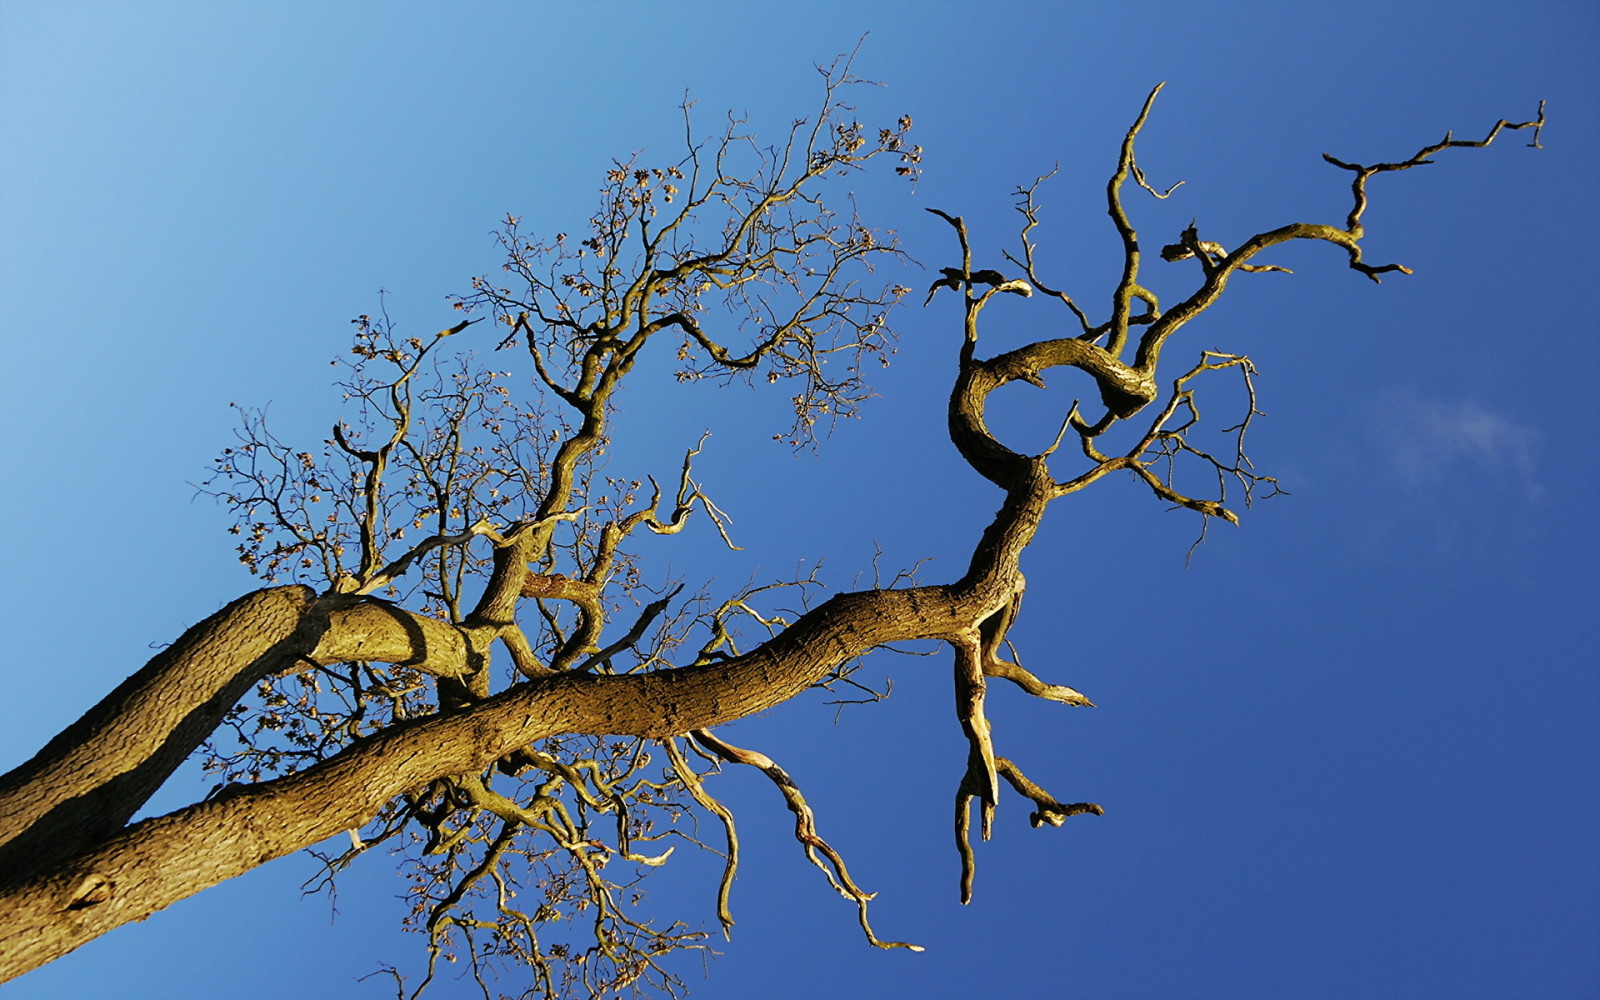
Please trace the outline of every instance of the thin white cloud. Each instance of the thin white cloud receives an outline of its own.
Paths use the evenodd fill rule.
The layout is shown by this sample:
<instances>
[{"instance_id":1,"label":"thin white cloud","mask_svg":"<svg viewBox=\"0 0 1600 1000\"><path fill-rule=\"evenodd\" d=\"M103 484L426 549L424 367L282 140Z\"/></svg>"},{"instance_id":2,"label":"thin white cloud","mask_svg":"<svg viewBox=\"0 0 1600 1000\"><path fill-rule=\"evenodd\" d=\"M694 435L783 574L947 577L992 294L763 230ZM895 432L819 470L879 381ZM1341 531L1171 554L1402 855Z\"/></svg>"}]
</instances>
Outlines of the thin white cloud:
<instances>
[{"instance_id":1,"label":"thin white cloud","mask_svg":"<svg viewBox=\"0 0 1600 1000\"><path fill-rule=\"evenodd\" d=\"M1482 486L1494 480L1519 490L1529 499L1535 499L1543 492L1535 461L1539 432L1470 398L1456 401L1430 400L1392 389L1375 401L1370 414L1378 437L1401 481L1414 488L1434 488L1453 485L1464 479L1477 479Z\"/></svg>"}]
</instances>

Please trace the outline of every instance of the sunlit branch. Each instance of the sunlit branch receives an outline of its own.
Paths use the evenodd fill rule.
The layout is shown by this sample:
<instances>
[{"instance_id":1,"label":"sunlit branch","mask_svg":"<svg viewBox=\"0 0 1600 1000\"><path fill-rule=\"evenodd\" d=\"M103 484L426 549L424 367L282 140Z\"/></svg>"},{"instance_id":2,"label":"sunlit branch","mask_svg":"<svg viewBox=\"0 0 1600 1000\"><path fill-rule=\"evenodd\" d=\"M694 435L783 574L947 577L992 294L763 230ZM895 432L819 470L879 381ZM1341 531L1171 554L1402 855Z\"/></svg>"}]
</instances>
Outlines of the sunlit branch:
<instances>
[{"instance_id":1,"label":"sunlit branch","mask_svg":"<svg viewBox=\"0 0 1600 1000\"><path fill-rule=\"evenodd\" d=\"M691 768L678 747L675 738L669 738L660 742L666 749L674 772L695 801L718 819L725 832L727 849L725 855L725 862L717 893L717 913L726 939L731 939L731 931L735 922L731 914L730 897L739 862L739 843L734 816L731 811L705 789L703 778Z\"/></svg>"},{"instance_id":2,"label":"sunlit branch","mask_svg":"<svg viewBox=\"0 0 1600 1000\"><path fill-rule=\"evenodd\" d=\"M842 858L816 831L814 815L799 789L785 771L764 754L736 747L723 741L706 730L696 730L690 733L694 740L723 760L755 767L767 775L780 790L789 809L796 817L795 837L802 845L809 860L824 873L831 885L843 896L857 904L859 923L870 944L883 949L904 948L914 951L923 951L921 946L904 942L884 941L877 938L868 921L868 904L876 895L862 891L853 881ZM827 860L827 865L816 855L820 852Z\"/></svg>"}]
</instances>

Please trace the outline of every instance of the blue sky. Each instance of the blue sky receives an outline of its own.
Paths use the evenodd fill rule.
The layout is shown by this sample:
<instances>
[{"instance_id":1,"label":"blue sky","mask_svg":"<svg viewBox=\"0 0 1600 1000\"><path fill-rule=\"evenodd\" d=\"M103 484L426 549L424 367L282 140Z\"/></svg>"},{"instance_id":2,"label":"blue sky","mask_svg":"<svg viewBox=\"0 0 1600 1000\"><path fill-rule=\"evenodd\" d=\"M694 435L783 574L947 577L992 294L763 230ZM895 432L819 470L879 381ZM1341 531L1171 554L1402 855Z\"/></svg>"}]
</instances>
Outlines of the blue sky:
<instances>
[{"instance_id":1,"label":"blue sky","mask_svg":"<svg viewBox=\"0 0 1600 1000\"><path fill-rule=\"evenodd\" d=\"M489 232L508 211L544 234L580 226L611 158L676 150L685 90L709 133L730 107L774 137L818 96L813 65L866 39L857 69L887 86L860 94L865 121L913 115L927 170L919 186L858 181L863 211L931 269L957 261L948 230L925 206L964 214L986 267L1016 242L1010 192L1055 165L1040 248L1082 302L1104 301L1119 265L1101 194L1120 136L1153 83L1169 81L1139 147L1153 183L1188 182L1169 201L1129 200L1143 230L1173 237L1192 218L1224 244L1290 221L1341 221L1348 179L1319 158L1399 159L1450 129L1467 138L1549 100L1543 151L1517 135L1372 184L1368 255L1416 269L1375 287L1324 246L1273 255L1297 274L1244 276L1178 349L1248 352L1262 371L1253 457L1290 492L1217 529L1185 569L1195 521L1116 481L1058 503L1025 564L1030 593L1013 637L1034 671L1085 690L1101 707L1074 711L999 689L989 699L1000 747L1063 800L1098 800L1107 814L1033 831L1016 799L1002 801L994 840L979 847L975 902L959 907L948 813L966 751L950 707L948 655L872 663L896 682L891 700L842 714L809 697L728 729L790 770L874 903L879 934L927 945L927 954L878 953L861 942L851 911L800 858L776 793L756 775L723 782L745 830L734 937L695 994L704 997L1585 997L1600 991L1600 677L1590 620L1596 607L1596 263L1600 7L1587 3L731 4L32 3L0 2L0 590L0 768L19 762L182 629L254 585L233 558L225 515L191 487L233 432L231 403L266 405L284 436L319 441L335 411L328 364L382 289L401 328L430 333L452 321L444 298L498 263ZM944 439L942 413L959 332L954 303L900 314L901 350L870 404L814 455L781 449L782 396L658 383L625 399L613 467L667 473L703 427L715 431L699 470L746 548L719 556L703 534L660 550L674 573L738 584L824 558L830 587L847 589L872 562L953 577L997 500ZM421 954L395 927L397 882L375 857L329 900L298 897L312 862L290 857L126 928L4 988L10 998L388 996L370 971ZM994 404L1001 432L1046 443L1079 386L1065 374ZM663 912L714 924L709 862L678 862L651 890ZM1003 350L1059 322L1043 303L1015 301L991 309L982 349ZM180 775L156 804L167 809L204 794L199 775ZM446 980L431 996L476 995Z\"/></svg>"}]
</instances>

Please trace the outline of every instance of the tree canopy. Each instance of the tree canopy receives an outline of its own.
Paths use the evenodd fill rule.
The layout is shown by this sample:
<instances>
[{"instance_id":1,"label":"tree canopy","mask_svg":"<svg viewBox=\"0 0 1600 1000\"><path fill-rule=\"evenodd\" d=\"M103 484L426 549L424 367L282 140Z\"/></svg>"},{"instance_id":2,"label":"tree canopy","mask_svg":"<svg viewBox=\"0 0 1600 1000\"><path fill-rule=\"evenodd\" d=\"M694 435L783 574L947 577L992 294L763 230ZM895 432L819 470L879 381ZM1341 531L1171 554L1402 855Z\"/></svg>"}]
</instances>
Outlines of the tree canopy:
<instances>
[{"instance_id":1,"label":"tree canopy","mask_svg":"<svg viewBox=\"0 0 1600 1000\"><path fill-rule=\"evenodd\" d=\"M631 549L636 534L677 535L698 515L733 549L727 516L693 476L709 433L687 448L674 483L606 463L620 391L646 350L674 344L678 381L725 385L738 378L788 386L794 421L773 437L802 448L868 396L867 369L889 363L893 310L913 289L878 273L909 258L893 234L840 207L829 187L880 160L911 183L922 169L909 115L883 125L859 121L847 91L858 83L845 57L822 69L822 105L768 145L738 116L704 140L685 104L686 150L672 161L615 160L584 235L531 236L509 215L498 234L505 261L452 303L465 318L428 337L406 336L386 312L359 317L340 383L346 408L316 452L279 439L263 411L245 409L237 445L224 449L202 488L235 511L239 560L268 583L195 626L1 783L7 976L25 972L105 932L274 858L348 834L348 848L322 858L327 881L377 846L401 858L414 925L427 940L426 989L441 959L466 961L486 991L503 970L528 971L534 995L676 992L684 984L671 958L707 947L705 930L641 907L640 882L685 844L723 856L716 916L729 937L740 838L711 778L733 763L766 773L794 815L799 848L856 910L865 940L879 948L922 948L880 937L868 919L871 899L821 832L803 792L780 764L711 730L820 687L883 696L854 677L867 654L930 641L953 656L956 718L970 750L954 794L961 902L973 899L973 809L988 840L1004 784L1026 802L1032 827L1057 826L1100 805L1062 800L1036 783L996 742L985 710L992 678L1064 706L1093 706L1085 694L1026 669L1008 638L1026 592L1021 560L1051 504L1122 472L1172 506L1233 523L1258 492L1278 485L1245 455L1246 434L1260 412L1250 358L1212 349L1162 364L1173 339L1242 275L1290 273L1269 252L1294 240L1332 244L1372 282L1410 269L1365 257L1369 181L1526 129L1537 147L1545 116L1494 122L1480 138L1445 137L1387 162L1326 161L1349 176L1350 208L1338 222L1286 222L1227 247L1189 226L1141 245L1128 195L1171 196L1148 181L1135 149L1162 87L1152 90L1124 136L1106 187L1106 211L1121 243L1121 275L1100 306L1039 262L1041 178L1018 191L1019 243L999 261L975 261L966 221L937 207L959 250L959 266L940 267L923 305L945 290L962 314L946 432L968 466L1003 494L960 576L923 583L912 570L825 598L817 571L720 592L651 571ZM1098 398L1071 404L1047 448L1031 453L988 427L988 397L1012 382L1038 387L1058 367L1087 375ZM1059 306L1058 331L1020 347L980 353L985 310L1011 295ZM221 782L199 803L130 825L130 819L197 748ZM1198 442L1204 384L1225 373L1241 380L1243 405L1225 428L1226 450ZM1163 304L1144 275L1150 265L1190 269L1189 291ZM704 835L696 814L719 821L721 837Z\"/></svg>"},{"instance_id":2,"label":"tree canopy","mask_svg":"<svg viewBox=\"0 0 1600 1000\"><path fill-rule=\"evenodd\" d=\"M1289 210L1215 211L1198 192L1218 187L1211 160L1254 158L1192 142L1180 98L1190 81L1119 99L1121 124L1071 152L1099 178L1029 163L1010 214L1005 189L936 190L922 105L849 84L840 61L801 120L685 109L685 150L654 144L605 166L597 211L568 205L501 221L498 260L436 312L399 289L371 301L334 363L338 412L305 400L241 406L240 430L201 485L234 517L231 545L262 586L200 622L7 781L5 865L22 902L42 898L55 923L8 906L43 935L113 926L168 889L183 894L277 854L314 844L312 888L330 889L396 866L425 957L389 948L408 995L426 977L482 976L492 989L577 994L698 986L699 948L738 954L768 903L749 881L790 860L762 854L784 841L811 879L785 892L880 946L950 946L903 912L909 885L884 876L877 843L939 850L917 873L951 903L943 920L1008 923L1014 869L1032 870L1057 891L1103 859L1106 834L1143 826L1135 781L1094 774L1094 758L1151 735L1118 719L1145 695L1125 685L1160 657L1170 678L1188 651L1095 623L1107 602L1145 607L1150 619L1230 617L1202 582L1303 501L1278 501L1251 518L1250 499L1305 487L1306 442L1273 435L1287 399L1319 382L1272 362L1264 341L1300 338L1307 276L1343 273L1337 296L1362 296L1379 322L1414 280L1399 273L1436 237L1408 213L1391 213L1492 162L1521 179L1548 162L1505 149L1544 132L1541 110L1490 126L1502 104L1447 120L1462 131L1331 139L1327 162L1305 165ZM787 571L761 526L773 488L761 450L816 470L857 431L850 416L890 422L902 441L945 448L928 478L806 482L770 504L815 561ZM1373 326L1322 344L1365 352L1373 381L1387 387L1411 340L1438 344L1439 331ZM751 716L843 722L857 757L824 763ZM1198 538L1190 577L1132 582L1131 538L1163 535L1174 572ZM879 558L835 543L886 521L907 526ZM1386 394L1399 421L1427 424L1429 391ZM1276 303L1282 328L1233 312L1251 297ZM907 758L910 716L942 738ZM866 780L875 795L840 808L835 786ZM1507 424L1460 413L1492 447ZM919 787L939 800L936 820L905 797ZM1475 214L1478 196L1451 189L1450 209ZM230 592L215 589L185 620L201 619ZM1262 121L1250 142L1274 150L1278 133ZM1425 450L1409 460L1419 476L1439 461ZM908 388L939 406L902 409ZM1222 688L1189 700L1203 716ZM933 359L906 379L905 357ZM879 464L897 466L893 434Z\"/></svg>"}]
</instances>

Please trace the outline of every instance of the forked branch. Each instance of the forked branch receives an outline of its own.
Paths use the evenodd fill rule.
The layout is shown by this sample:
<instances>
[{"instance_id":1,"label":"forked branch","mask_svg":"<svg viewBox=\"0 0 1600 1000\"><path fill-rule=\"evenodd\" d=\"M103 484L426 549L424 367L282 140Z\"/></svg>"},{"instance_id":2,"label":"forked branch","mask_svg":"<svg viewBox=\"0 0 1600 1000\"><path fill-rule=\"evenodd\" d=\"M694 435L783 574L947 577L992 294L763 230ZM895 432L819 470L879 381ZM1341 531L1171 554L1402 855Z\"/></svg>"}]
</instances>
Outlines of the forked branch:
<instances>
[{"instance_id":1,"label":"forked branch","mask_svg":"<svg viewBox=\"0 0 1600 1000\"><path fill-rule=\"evenodd\" d=\"M886 949L902 948L919 952L924 950L921 946L905 942L880 940L875 934L868 919L868 904L877 894L864 892L854 882L841 855L817 833L814 814L799 788L785 770L762 753L733 746L703 729L690 734L696 742L723 760L754 767L766 774L783 795L785 803L796 819L795 836L811 863L823 872L834 889L857 906L859 923L869 943L875 947ZM729 918L723 926L732 924Z\"/></svg>"}]
</instances>

